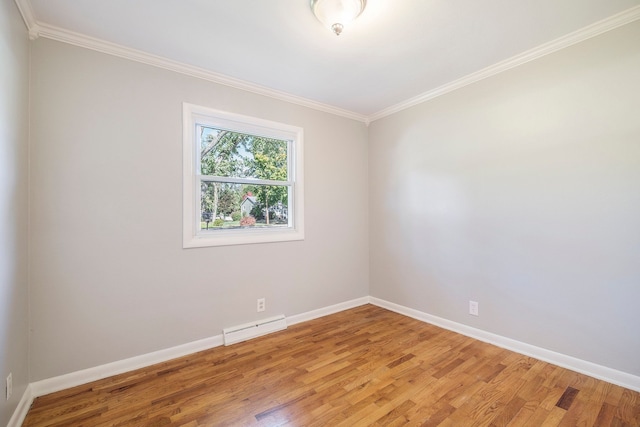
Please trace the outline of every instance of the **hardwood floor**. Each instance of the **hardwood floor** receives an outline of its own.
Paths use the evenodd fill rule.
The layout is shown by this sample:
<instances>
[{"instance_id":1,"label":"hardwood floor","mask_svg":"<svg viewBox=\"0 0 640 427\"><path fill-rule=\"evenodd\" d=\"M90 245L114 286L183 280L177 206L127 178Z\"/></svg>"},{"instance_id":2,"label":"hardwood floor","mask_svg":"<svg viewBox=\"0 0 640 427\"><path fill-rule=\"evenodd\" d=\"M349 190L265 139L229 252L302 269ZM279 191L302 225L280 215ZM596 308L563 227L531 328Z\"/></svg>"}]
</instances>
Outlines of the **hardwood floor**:
<instances>
[{"instance_id":1,"label":"hardwood floor","mask_svg":"<svg viewBox=\"0 0 640 427\"><path fill-rule=\"evenodd\" d=\"M640 426L640 393L601 381L444 330L375 306L360 307L289 327L286 331L227 347L221 347L38 398L28 413L24 426L304 426L546 426Z\"/></svg>"}]
</instances>

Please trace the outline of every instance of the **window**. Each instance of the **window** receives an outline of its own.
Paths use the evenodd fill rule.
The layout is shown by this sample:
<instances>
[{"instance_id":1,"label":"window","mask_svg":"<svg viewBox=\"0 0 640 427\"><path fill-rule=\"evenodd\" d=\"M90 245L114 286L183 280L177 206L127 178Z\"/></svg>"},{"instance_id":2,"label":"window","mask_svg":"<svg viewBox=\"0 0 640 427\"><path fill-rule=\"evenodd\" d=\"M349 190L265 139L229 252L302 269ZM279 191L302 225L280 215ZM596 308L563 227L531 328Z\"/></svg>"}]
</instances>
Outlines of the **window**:
<instances>
[{"instance_id":1,"label":"window","mask_svg":"<svg viewBox=\"0 0 640 427\"><path fill-rule=\"evenodd\" d=\"M274 122L223 112L185 103L183 107L183 168L184 172L183 195L183 248L299 240L304 239L303 218L303 132L301 128Z\"/></svg>"}]
</instances>

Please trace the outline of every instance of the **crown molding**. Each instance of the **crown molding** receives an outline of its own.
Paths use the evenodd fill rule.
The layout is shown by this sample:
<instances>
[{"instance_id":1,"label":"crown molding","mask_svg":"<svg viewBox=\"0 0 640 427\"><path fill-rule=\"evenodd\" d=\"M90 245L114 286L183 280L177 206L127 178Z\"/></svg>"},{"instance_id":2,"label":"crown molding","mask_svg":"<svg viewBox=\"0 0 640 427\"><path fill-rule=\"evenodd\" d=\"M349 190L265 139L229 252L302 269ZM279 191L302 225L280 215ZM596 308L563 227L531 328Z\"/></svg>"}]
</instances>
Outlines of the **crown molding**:
<instances>
[{"instance_id":1,"label":"crown molding","mask_svg":"<svg viewBox=\"0 0 640 427\"><path fill-rule=\"evenodd\" d=\"M102 40L54 26L38 22L34 17L29 0L15 0L19 7L29 31L31 39L42 37L134 61L212 82L313 109L362 122L368 125L368 117L364 115L273 89L248 82L228 76L145 52Z\"/></svg>"},{"instance_id":2,"label":"crown molding","mask_svg":"<svg viewBox=\"0 0 640 427\"><path fill-rule=\"evenodd\" d=\"M367 126L372 122L446 94L479 81L511 69L560 50L640 19L640 6L636 6L561 37L473 73L384 109L371 115L365 115L301 97L176 61L50 25L38 22L35 18L30 0L15 0L32 39L43 37L142 63L219 84L246 91L365 123Z\"/></svg>"},{"instance_id":3,"label":"crown molding","mask_svg":"<svg viewBox=\"0 0 640 427\"><path fill-rule=\"evenodd\" d=\"M640 19L640 6L636 6L622 12L534 48L451 82L404 101L373 114L368 117L370 122L380 119L456 90L466 86L516 67L568 47Z\"/></svg>"},{"instance_id":4,"label":"crown molding","mask_svg":"<svg viewBox=\"0 0 640 427\"><path fill-rule=\"evenodd\" d=\"M35 18L32 6L30 0L15 0L15 3L18 8L20 13L27 28L29 33L29 38L32 40L36 39L38 36L39 25Z\"/></svg>"},{"instance_id":5,"label":"crown molding","mask_svg":"<svg viewBox=\"0 0 640 427\"><path fill-rule=\"evenodd\" d=\"M367 123L369 119L364 115L339 108L248 82L242 80L162 57L67 30L46 24L39 23L38 36L66 43L149 65L186 75L219 84L250 92L283 101L359 121Z\"/></svg>"}]
</instances>

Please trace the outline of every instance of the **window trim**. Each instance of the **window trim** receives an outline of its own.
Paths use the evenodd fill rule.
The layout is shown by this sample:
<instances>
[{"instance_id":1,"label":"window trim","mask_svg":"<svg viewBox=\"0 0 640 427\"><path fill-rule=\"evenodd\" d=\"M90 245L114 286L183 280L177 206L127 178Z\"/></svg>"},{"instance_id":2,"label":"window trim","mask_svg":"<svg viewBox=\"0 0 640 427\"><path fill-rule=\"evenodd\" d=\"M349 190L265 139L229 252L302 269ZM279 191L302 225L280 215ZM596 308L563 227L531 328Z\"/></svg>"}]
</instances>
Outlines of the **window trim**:
<instances>
[{"instance_id":1,"label":"window trim","mask_svg":"<svg viewBox=\"0 0 640 427\"><path fill-rule=\"evenodd\" d=\"M206 247L304 240L304 234L303 129L299 127L253 117L236 114L183 102L183 248ZM201 176L198 169L199 159L198 151L200 146L196 131L197 125L205 125L260 136L289 141L288 165L290 174L287 181L272 181L276 185L290 185L289 206L289 227L249 228L226 230L213 230L201 233L199 220L200 208ZM242 178L218 177L230 182L250 181Z\"/></svg>"}]
</instances>

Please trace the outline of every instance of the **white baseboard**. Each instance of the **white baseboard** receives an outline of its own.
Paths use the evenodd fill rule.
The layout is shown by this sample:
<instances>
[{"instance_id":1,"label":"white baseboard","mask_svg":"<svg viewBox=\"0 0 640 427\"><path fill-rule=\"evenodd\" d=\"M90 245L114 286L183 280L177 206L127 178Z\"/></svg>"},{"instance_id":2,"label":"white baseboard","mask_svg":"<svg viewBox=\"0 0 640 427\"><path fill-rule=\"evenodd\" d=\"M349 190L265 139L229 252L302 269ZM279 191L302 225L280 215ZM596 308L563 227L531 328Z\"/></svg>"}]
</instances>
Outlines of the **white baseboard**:
<instances>
[{"instance_id":1,"label":"white baseboard","mask_svg":"<svg viewBox=\"0 0 640 427\"><path fill-rule=\"evenodd\" d=\"M32 392L34 397L37 397L98 380L148 366L219 346L223 345L223 341L222 334L212 337L142 355L94 367L47 379L31 383Z\"/></svg>"},{"instance_id":2,"label":"white baseboard","mask_svg":"<svg viewBox=\"0 0 640 427\"><path fill-rule=\"evenodd\" d=\"M590 362L505 337L442 318L374 297L369 297L371 304L408 316L481 341L485 342L565 368L630 389L640 392L640 377Z\"/></svg>"},{"instance_id":3,"label":"white baseboard","mask_svg":"<svg viewBox=\"0 0 640 427\"><path fill-rule=\"evenodd\" d=\"M31 386L29 384L23 394L20 401L8 423L6 427L21 427L34 399L32 392Z\"/></svg>"},{"instance_id":4,"label":"white baseboard","mask_svg":"<svg viewBox=\"0 0 640 427\"><path fill-rule=\"evenodd\" d=\"M31 383L30 387L31 399L48 394L116 375L201 351L224 345L223 335L212 337L138 356L86 369L55 377ZM287 324L291 325L342 311L369 303L369 297L367 296L304 313L292 316L287 318Z\"/></svg>"},{"instance_id":5,"label":"white baseboard","mask_svg":"<svg viewBox=\"0 0 640 427\"><path fill-rule=\"evenodd\" d=\"M288 325L292 325L311 320L342 311L364 305L369 303L371 299L367 296L333 305L319 309L287 317L287 321Z\"/></svg>"},{"instance_id":6,"label":"white baseboard","mask_svg":"<svg viewBox=\"0 0 640 427\"><path fill-rule=\"evenodd\" d=\"M292 325L364 305L369 303L485 342L597 378L636 391L640 391L640 377L518 341L435 316L374 297L367 296L315 310L287 317L287 324ZM25 391L7 427L20 427L33 401L37 397L130 371L223 345L222 334L212 337L166 349L102 365L31 383Z\"/></svg>"}]
</instances>

